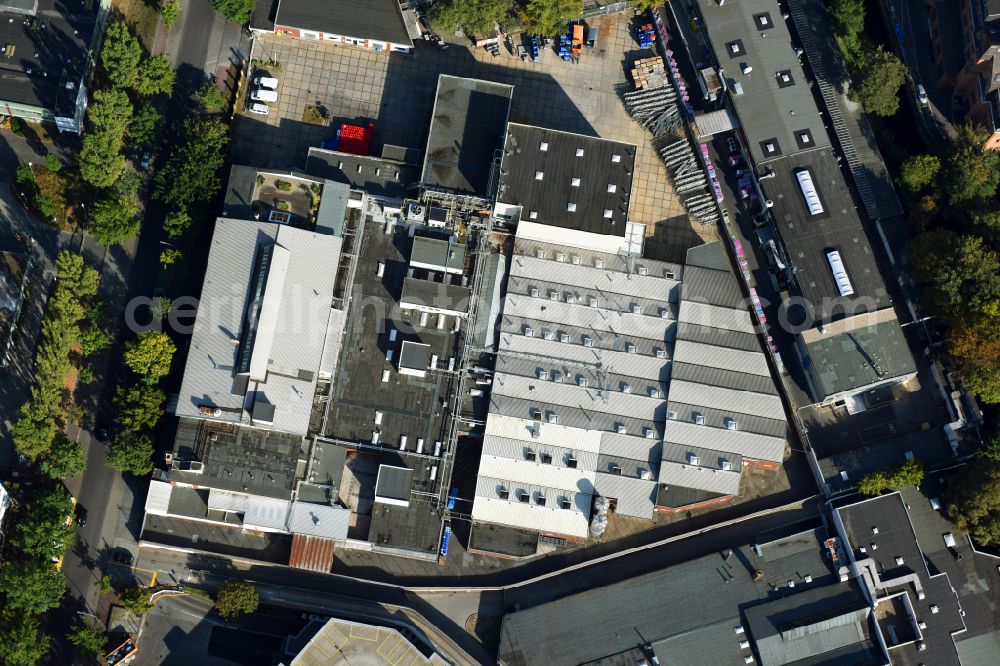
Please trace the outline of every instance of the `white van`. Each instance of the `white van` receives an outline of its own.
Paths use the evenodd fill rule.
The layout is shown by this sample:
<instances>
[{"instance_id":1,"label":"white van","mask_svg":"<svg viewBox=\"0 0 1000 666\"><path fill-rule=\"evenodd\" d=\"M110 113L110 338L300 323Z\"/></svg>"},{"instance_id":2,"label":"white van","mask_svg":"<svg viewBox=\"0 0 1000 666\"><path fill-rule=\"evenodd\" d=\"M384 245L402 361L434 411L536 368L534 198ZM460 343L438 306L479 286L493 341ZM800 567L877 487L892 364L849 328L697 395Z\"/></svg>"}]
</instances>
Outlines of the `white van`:
<instances>
[{"instance_id":1,"label":"white van","mask_svg":"<svg viewBox=\"0 0 1000 666\"><path fill-rule=\"evenodd\" d=\"M272 90L261 89L252 91L250 95L251 99L256 101L271 102L276 102L278 98L277 93Z\"/></svg>"},{"instance_id":2,"label":"white van","mask_svg":"<svg viewBox=\"0 0 1000 666\"><path fill-rule=\"evenodd\" d=\"M252 113L263 115L269 115L269 108L266 104L258 103L251 103L248 110Z\"/></svg>"},{"instance_id":3,"label":"white van","mask_svg":"<svg viewBox=\"0 0 1000 666\"><path fill-rule=\"evenodd\" d=\"M253 80L253 84L258 87L272 90L276 90L278 86L278 79L271 77L267 77L262 75L258 75Z\"/></svg>"}]
</instances>

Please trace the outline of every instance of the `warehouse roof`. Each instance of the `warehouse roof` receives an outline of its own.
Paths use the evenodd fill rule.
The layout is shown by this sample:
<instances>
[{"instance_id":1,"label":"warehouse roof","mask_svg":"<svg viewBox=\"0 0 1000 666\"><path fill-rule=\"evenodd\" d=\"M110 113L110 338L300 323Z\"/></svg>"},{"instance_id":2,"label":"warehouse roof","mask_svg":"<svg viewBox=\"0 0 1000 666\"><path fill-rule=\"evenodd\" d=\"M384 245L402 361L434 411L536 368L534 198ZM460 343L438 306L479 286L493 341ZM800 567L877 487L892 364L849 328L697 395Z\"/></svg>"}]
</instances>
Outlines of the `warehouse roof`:
<instances>
[{"instance_id":1,"label":"warehouse roof","mask_svg":"<svg viewBox=\"0 0 1000 666\"><path fill-rule=\"evenodd\" d=\"M440 74L430 127L421 180L426 187L451 193L489 198L489 185L494 153L502 148L513 89L510 85Z\"/></svg>"},{"instance_id":2,"label":"warehouse roof","mask_svg":"<svg viewBox=\"0 0 1000 666\"><path fill-rule=\"evenodd\" d=\"M280 0L275 21L277 27L289 27L361 39L381 41L408 46L413 45L405 26L398 0Z\"/></svg>"},{"instance_id":3,"label":"warehouse roof","mask_svg":"<svg viewBox=\"0 0 1000 666\"><path fill-rule=\"evenodd\" d=\"M471 293L469 288L461 285L436 282L417 278L405 277L403 283L402 290L399 302L403 306L410 306L419 309L431 309L442 310L454 313L466 313L469 309Z\"/></svg>"},{"instance_id":4,"label":"warehouse roof","mask_svg":"<svg viewBox=\"0 0 1000 666\"><path fill-rule=\"evenodd\" d=\"M304 435L307 430L330 317L341 239L284 225L220 218L216 225L176 413L181 416L233 422Z\"/></svg>"},{"instance_id":5,"label":"warehouse roof","mask_svg":"<svg viewBox=\"0 0 1000 666\"><path fill-rule=\"evenodd\" d=\"M725 71L729 91L755 163L760 164L779 157L831 146L822 118L816 106L808 80L796 53L794 42L780 10L772 0L743 0L721 4L714 0L697 0L699 5L717 61Z\"/></svg>"},{"instance_id":6,"label":"warehouse roof","mask_svg":"<svg viewBox=\"0 0 1000 666\"><path fill-rule=\"evenodd\" d=\"M599 587L507 615L503 622L498 661L507 666L575 664L610 658L650 643L660 663L712 663L723 664L742 663L751 650L740 646L749 634L740 617L743 609L775 599L787 598L793 606L803 589L823 598L842 594L854 584L837 582L824 555L820 540L826 533L810 530L765 541L756 547L744 546L671 566L612 585ZM799 583L793 589L787 586L789 579ZM810 576L811 583L804 583L804 576ZM808 604L799 604L807 614Z\"/></svg>"},{"instance_id":7,"label":"warehouse roof","mask_svg":"<svg viewBox=\"0 0 1000 666\"><path fill-rule=\"evenodd\" d=\"M409 260L410 267L423 268L433 271L441 271L460 274L464 273L465 265L466 248L463 244L444 239L433 238L424 236L416 236L413 240Z\"/></svg>"},{"instance_id":8,"label":"warehouse roof","mask_svg":"<svg viewBox=\"0 0 1000 666\"><path fill-rule=\"evenodd\" d=\"M893 308L889 307L877 312L859 314L825 327L804 331L802 335L813 369L821 384L822 398L894 378L907 376L917 371L914 360Z\"/></svg>"},{"instance_id":9,"label":"warehouse roof","mask_svg":"<svg viewBox=\"0 0 1000 666\"><path fill-rule=\"evenodd\" d=\"M636 148L632 145L599 138L514 123L508 123L498 197L500 203L521 207L520 219L538 223L604 235L625 236Z\"/></svg>"}]
</instances>

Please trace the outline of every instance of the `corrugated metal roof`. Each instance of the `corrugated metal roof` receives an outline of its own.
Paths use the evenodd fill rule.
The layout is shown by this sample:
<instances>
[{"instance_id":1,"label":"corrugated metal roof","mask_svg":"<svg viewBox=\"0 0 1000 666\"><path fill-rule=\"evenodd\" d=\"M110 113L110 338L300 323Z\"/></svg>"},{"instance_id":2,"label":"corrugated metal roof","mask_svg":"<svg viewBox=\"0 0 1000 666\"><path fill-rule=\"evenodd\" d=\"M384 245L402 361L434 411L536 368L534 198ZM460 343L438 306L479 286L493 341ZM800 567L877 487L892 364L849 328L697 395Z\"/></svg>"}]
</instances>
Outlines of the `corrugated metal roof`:
<instances>
[{"instance_id":1,"label":"corrugated metal roof","mask_svg":"<svg viewBox=\"0 0 1000 666\"><path fill-rule=\"evenodd\" d=\"M752 353L744 351L722 348L683 340L679 340L675 343L674 352L674 361L717 368L730 369L738 372L763 376L770 376L766 360L762 352Z\"/></svg>"},{"instance_id":2,"label":"corrugated metal roof","mask_svg":"<svg viewBox=\"0 0 1000 666\"><path fill-rule=\"evenodd\" d=\"M623 338L637 337L655 340L667 340L666 330L671 320L662 318L657 313L647 314L634 314L629 311L622 312L590 307L584 303L569 304L561 300L555 301L549 300L548 294L541 294L536 298L508 294L505 300L504 316L518 317L539 322L539 329L543 321L555 324L563 323L582 328L593 328L595 332L603 332L615 334Z\"/></svg>"},{"instance_id":3,"label":"corrugated metal roof","mask_svg":"<svg viewBox=\"0 0 1000 666\"><path fill-rule=\"evenodd\" d=\"M331 379L335 371L340 352L346 314L343 310L331 309L319 373L321 379Z\"/></svg>"},{"instance_id":4,"label":"corrugated metal roof","mask_svg":"<svg viewBox=\"0 0 1000 666\"><path fill-rule=\"evenodd\" d=\"M669 318L676 319L677 303L657 298L655 294L633 295L619 295L596 289L585 289L543 279L511 277L507 285L507 294L532 297L533 290L537 290L538 297L547 298L553 291L558 293L561 300L570 303L575 302L585 304L589 307L616 310L633 310L637 305L643 313L660 315L661 310L667 310Z\"/></svg>"},{"instance_id":5,"label":"corrugated metal roof","mask_svg":"<svg viewBox=\"0 0 1000 666\"><path fill-rule=\"evenodd\" d=\"M474 520L483 522L517 526L522 529L546 532L584 538L588 535L589 525L590 495L576 494L577 498L586 498L587 514L578 509L567 510L550 506L538 506L533 503L512 502L496 498L478 497L473 507L472 516Z\"/></svg>"},{"instance_id":6,"label":"corrugated metal roof","mask_svg":"<svg viewBox=\"0 0 1000 666\"><path fill-rule=\"evenodd\" d=\"M590 386L609 386L613 390L624 391L626 384L631 392L651 396L651 391L655 391L661 396L666 396L669 376L669 367L663 369L663 377L656 379L648 379L620 374L609 368L600 373L594 370L574 364L561 363L557 360L538 360L501 354L495 369L505 373L530 378L535 378L541 381L552 381L558 383L576 383L578 376L586 378ZM545 373L545 379L541 379L541 372Z\"/></svg>"},{"instance_id":7,"label":"corrugated metal roof","mask_svg":"<svg viewBox=\"0 0 1000 666\"><path fill-rule=\"evenodd\" d=\"M620 415L599 412L580 406L575 407L561 406L556 411L558 416L559 424L573 428L597 431L616 431L618 423L625 425L628 433L642 433L645 427L654 429L658 434L662 432L662 422L624 417ZM492 394L490 398L490 408L491 412L519 418L532 418L532 410L541 410L544 420L546 411L553 411L550 406L528 399ZM567 438L566 442L573 441Z\"/></svg>"},{"instance_id":8,"label":"corrugated metal roof","mask_svg":"<svg viewBox=\"0 0 1000 666\"><path fill-rule=\"evenodd\" d=\"M694 424L695 413L703 416L706 424L702 427L725 429L727 420L734 416L731 410L711 408L704 406L697 406L671 401L668 405L668 409L676 414L676 418L669 419L666 424L679 423ZM749 414L741 414L738 418L739 431L766 435L783 439L787 434L788 427L786 421L771 419Z\"/></svg>"},{"instance_id":9,"label":"corrugated metal roof","mask_svg":"<svg viewBox=\"0 0 1000 666\"><path fill-rule=\"evenodd\" d=\"M261 529L267 531L276 531L287 532L287 520L291 505L291 501L254 495L247 504L244 516L244 526L250 529Z\"/></svg>"},{"instance_id":10,"label":"corrugated metal roof","mask_svg":"<svg viewBox=\"0 0 1000 666\"><path fill-rule=\"evenodd\" d=\"M663 444L661 459L663 461L689 464L690 460L689 455L693 455L698 457L702 466L721 468L722 460L728 461L732 467L733 471L739 471L742 467L742 456L737 453L721 451L717 449L671 443Z\"/></svg>"},{"instance_id":11,"label":"corrugated metal roof","mask_svg":"<svg viewBox=\"0 0 1000 666\"><path fill-rule=\"evenodd\" d=\"M296 502L292 504L289 520L290 531L294 534L301 534L329 539L343 539L347 537L351 511L343 507L309 503L305 502Z\"/></svg>"},{"instance_id":12,"label":"corrugated metal roof","mask_svg":"<svg viewBox=\"0 0 1000 666\"><path fill-rule=\"evenodd\" d=\"M566 344L574 345L596 350L625 352L629 343L635 347L634 354L639 357L655 357L657 350L667 350L675 336L675 322L668 320L663 330L663 337L643 338L635 336L625 337L608 332L571 324L546 322L535 319L505 315L500 318L500 329L503 335L524 335L526 327L531 327L534 337L540 337L544 339L546 330L556 342L561 339L561 335L566 334L570 340ZM592 346L586 347L586 338L590 338Z\"/></svg>"},{"instance_id":13,"label":"corrugated metal roof","mask_svg":"<svg viewBox=\"0 0 1000 666\"><path fill-rule=\"evenodd\" d=\"M602 496L616 498L617 502L615 510L618 514L649 519L652 517L655 506L656 482L652 480L645 480L633 477L622 476L611 474L598 473L596 483L598 493Z\"/></svg>"},{"instance_id":14,"label":"corrugated metal roof","mask_svg":"<svg viewBox=\"0 0 1000 666\"><path fill-rule=\"evenodd\" d=\"M539 444L538 440L526 439L508 439L488 434L484 439L482 452L483 456L493 456L508 459L512 461L526 461L525 452L529 450L537 454L537 460L541 460L542 454L548 454L553 458L546 466L563 467L568 467L568 458L573 457L577 462L577 469L582 471L596 469L598 455L597 451L588 451L568 446L557 446L550 444ZM588 431L573 430L584 435Z\"/></svg>"},{"instance_id":15,"label":"corrugated metal roof","mask_svg":"<svg viewBox=\"0 0 1000 666\"><path fill-rule=\"evenodd\" d=\"M594 474L593 467L590 471L579 468L574 469L563 466L556 466L522 459L516 460L484 454L480 460L479 474L486 477L507 479L513 483L566 491L593 493Z\"/></svg>"},{"instance_id":16,"label":"corrugated metal roof","mask_svg":"<svg viewBox=\"0 0 1000 666\"><path fill-rule=\"evenodd\" d=\"M566 262L560 262L549 259L538 259L533 256L515 256L511 263L511 278L523 278L528 281L539 280L575 287L591 292L603 293L608 296L619 295L651 299L664 302L677 300L677 288L680 283L677 279L669 280L664 277L662 271L658 276L651 274L647 267L647 275L642 275L635 272L628 274L614 270L596 268L592 265L572 264L572 255L579 256L575 251L565 250Z\"/></svg>"},{"instance_id":17,"label":"corrugated metal roof","mask_svg":"<svg viewBox=\"0 0 1000 666\"><path fill-rule=\"evenodd\" d=\"M739 495L741 473L737 471L726 471L718 468L698 467L683 463L663 462L660 469L659 482L670 487L692 488L725 495Z\"/></svg>"},{"instance_id":18,"label":"corrugated metal roof","mask_svg":"<svg viewBox=\"0 0 1000 666\"><path fill-rule=\"evenodd\" d=\"M666 402L661 398L654 398L634 393L624 393L616 390L606 391L598 388L584 387L568 383L558 383L502 373L494 374L493 395L509 396L536 401L539 404L553 406L552 410L558 412L555 406L576 407L622 417L651 421L664 420L666 412Z\"/></svg>"},{"instance_id":19,"label":"corrugated metal roof","mask_svg":"<svg viewBox=\"0 0 1000 666\"><path fill-rule=\"evenodd\" d=\"M501 351L508 350L515 353L594 364L599 363L617 373L640 378L655 379L669 378L670 360L672 345L668 343L658 345L664 350L666 358L662 359L643 354L631 354L627 352L585 347L579 344L567 344L554 340L546 340L541 337L527 337L522 335L504 334L501 338ZM504 362L502 352L499 361Z\"/></svg>"},{"instance_id":20,"label":"corrugated metal roof","mask_svg":"<svg viewBox=\"0 0 1000 666\"><path fill-rule=\"evenodd\" d=\"M572 448L577 451L598 452L601 441L601 433L597 431L582 430L565 425L514 417L492 412L488 415L485 430L486 437L493 436L514 440L523 440L530 441L537 445L547 444L557 446ZM529 429L538 429L539 435L537 439L531 437Z\"/></svg>"},{"instance_id":21,"label":"corrugated metal roof","mask_svg":"<svg viewBox=\"0 0 1000 666\"><path fill-rule=\"evenodd\" d=\"M169 513L168 509L173 487L171 483L166 483L153 480L150 483L145 504L145 513L156 515L165 516Z\"/></svg>"},{"instance_id":22,"label":"corrugated metal roof","mask_svg":"<svg viewBox=\"0 0 1000 666\"><path fill-rule=\"evenodd\" d=\"M670 386L669 399L685 404L731 410L735 415L742 414L757 415L778 420L784 420L785 414L781 399L777 395L747 392L678 380L673 380Z\"/></svg>"},{"instance_id":23,"label":"corrugated metal roof","mask_svg":"<svg viewBox=\"0 0 1000 666\"><path fill-rule=\"evenodd\" d=\"M779 462L784 458L785 442L782 437L769 436L743 430L734 431L706 425L697 425L691 422L677 421L667 421L664 437L664 450L668 450L671 443L687 446L693 446L716 451L738 454L749 458Z\"/></svg>"},{"instance_id":24,"label":"corrugated metal roof","mask_svg":"<svg viewBox=\"0 0 1000 666\"><path fill-rule=\"evenodd\" d=\"M421 236L414 236L409 259L409 265L437 271L442 271L464 273L466 250L464 245L446 240Z\"/></svg>"},{"instance_id":25,"label":"corrugated metal roof","mask_svg":"<svg viewBox=\"0 0 1000 666\"><path fill-rule=\"evenodd\" d=\"M732 309L711 305L704 303L682 300L678 317L678 321L712 327L744 332L753 332L749 311L742 309Z\"/></svg>"},{"instance_id":26,"label":"corrugated metal roof","mask_svg":"<svg viewBox=\"0 0 1000 666\"><path fill-rule=\"evenodd\" d=\"M685 271L682 298L688 302L702 302L723 307L743 310L747 307L741 292L731 272L708 269L695 266L688 266Z\"/></svg>"},{"instance_id":27,"label":"corrugated metal roof","mask_svg":"<svg viewBox=\"0 0 1000 666\"><path fill-rule=\"evenodd\" d=\"M770 377L753 374L736 372L731 370L687 363L675 362L672 367L671 376L673 381L688 381L696 383L722 387L735 390L766 394L776 394L776 389Z\"/></svg>"},{"instance_id":28,"label":"corrugated metal roof","mask_svg":"<svg viewBox=\"0 0 1000 666\"><path fill-rule=\"evenodd\" d=\"M639 461L658 462L660 458L660 449L661 443L659 438L649 438L625 434L623 435L613 432L603 432L601 438L601 445L600 452L602 456L615 456Z\"/></svg>"},{"instance_id":29,"label":"corrugated metal roof","mask_svg":"<svg viewBox=\"0 0 1000 666\"><path fill-rule=\"evenodd\" d=\"M226 490L212 488L209 493L208 502L208 508L211 510L216 510L240 513L245 512L250 497L248 494L231 492Z\"/></svg>"},{"instance_id":30,"label":"corrugated metal roof","mask_svg":"<svg viewBox=\"0 0 1000 666\"><path fill-rule=\"evenodd\" d=\"M650 462L646 460L637 460L622 456L615 456L602 454L599 458L596 472L611 474L631 478L637 478L647 480L652 480L656 478L659 462ZM621 469L620 475L614 470Z\"/></svg>"},{"instance_id":31,"label":"corrugated metal roof","mask_svg":"<svg viewBox=\"0 0 1000 666\"><path fill-rule=\"evenodd\" d=\"M301 534L293 534L289 562L290 567L323 573L329 573L332 567L335 544L333 540ZM297 659L294 663L300 663Z\"/></svg>"},{"instance_id":32,"label":"corrugated metal roof","mask_svg":"<svg viewBox=\"0 0 1000 666\"><path fill-rule=\"evenodd\" d=\"M715 346L761 353L761 343L755 334L716 328L689 323L678 323L676 330L676 339L690 341Z\"/></svg>"},{"instance_id":33,"label":"corrugated metal roof","mask_svg":"<svg viewBox=\"0 0 1000 666\"><path fill-rule=\"evenodd\" d=\"M556 253L563 251L567 256L575 254L581 257L581 264L589 266L596 266L596 260L602 260L605 266L603 270L611 270L621 272L634 272L634 267L637 263L641 263L647 267L650 276L665 276L668 272L672 272L677 280L681 279L684 267L680 264L666 262L615 253L600 252L568 245L528 238L518 235L515 239L514 256L522 256L535 257L536 250L541 249L549 260L554 260Z\"/></svg>"}]
</instances>

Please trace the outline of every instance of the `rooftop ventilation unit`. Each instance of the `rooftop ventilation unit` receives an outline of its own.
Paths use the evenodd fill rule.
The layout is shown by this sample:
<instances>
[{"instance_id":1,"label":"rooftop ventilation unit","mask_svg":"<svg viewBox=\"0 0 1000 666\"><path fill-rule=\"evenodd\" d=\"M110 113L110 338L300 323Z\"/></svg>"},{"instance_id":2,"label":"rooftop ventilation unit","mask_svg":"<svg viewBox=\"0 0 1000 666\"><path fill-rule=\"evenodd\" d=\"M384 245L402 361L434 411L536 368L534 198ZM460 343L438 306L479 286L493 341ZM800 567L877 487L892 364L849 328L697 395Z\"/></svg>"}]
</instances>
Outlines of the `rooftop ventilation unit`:
<instances>
[{"instance_id":1,"label":"rooftop ventilation unit","mask_svg":"<svg viewBox=\"0 0 1000 666\"><path fill-rule=\"evenodd\" d=\"M503 486L499 486L497 489L497 494L499 498L505 500L509 498L509 490Z\"/></svg>"},{"instance_id":2,"label":"rooftop ventilation unit","mask_svg":"<svg viewBox=\"0 0 1000 666\"><path fill-rule=\"evenodd\" d=\"M659 390L656 388L650 388L649 391L649 397L654 398L659 398L660 396Z\"/></svg>"},{"instance_id":3,"label":"rooftop ventilation unit","mask_svg":"<svg viewBox=\"0 0 1000 666\"><path fill-rule=\"evenodd\" d=\"M530 498L529 494L526 490L522 489L518 489L516 492L517 500L523 503L528 503Z\"/></svg>"},{"instance_id":4,"label":"rooftop ventilation unit","mask_svg":"<svg viewBox=\"0 0 1000 666\"><path fill-rule=\"evenodd\" d=\"M569 343L570 341L570 336L566 333L560 333L559 335L559 339L561 343Z\"/></svg>"},{"instance_id":5,"label":"rooftop ventilation unit","mask_svg":"<svg viewBox=\"0 0 1000 666\"><path fill-rule=\"evenodd\" d=\"M547 329L543 329L543 338L546 340L554 340L555 338L555 333L552 331Z\"/></svg>"},{"instance_id":6,"label":"rooftop ventilation unit","mask_svg":"<svg viewBox=\"0 0 1000 666\"><path fill-rule=\"evenodd\" d=\"M696 454L692 453L688 453L688 461L690 465L697 466L700 464L700 458Z\"/></svg>"},{"instance_id":7,"label":"rooftop ventilation unit","mask_svg":"<svg viewBox=\"0 0 1000 666\"><path fill-rule=\"evenodd\" d=\"M529 295L530 296L536 298L539 296L539 289L536 287L530 287L528 291Z\"/></svg>"},{"instance_id":8,"label":"rooftop ventilation unit","mask_svg":"<svg viewBox=\"0 0 1000 666\"><path fill-rule=\"evenodd\" d=\"M572 468L574 469L578 467L578 459L570 455L566 460L566 464L568 468Z\"/></svg>"},{"instance_id":9,"label":"rooftop ventilation unit","mask_svg":"<svg viewBox=\"0 0 1000 666\"><path fill-rule=\"evenodd\" d=\"M586 377L582 376L578 376L577 379L577 384L581 387L587 387L588 385L588 381Z\"/></svg>"},{"instance_id":10,"label":"rooftop ventilation unit","mask_svg":"<svg viewBox=\"0 0 1000 666\"><path fill-rule=\"evenodd\" d=\"M539 506L545 506L546 504L546 498L544 494L540 493L536 496L536 504Z\"/></svg>"},{"instance_id":11,"label":"rooftop ventilation unit","mask_svg":"<svg viewBox=\"0 0 1000 666\"><path fill-rule=\"evenodd\" d=\"M720 460L720 468L724 471L732 471L732 467L731 462L725 459Z\"/></svg>"},{"instance_id":12,"label":"rooftop ventilation unit","mask_svg":"<svg viewBox=\"0 0 1000 666\"><path fill-rule=\"evenodd\" d=\"M548 422L551 424L557 424L558 422L558 417L557 413L553 412L549 412L548 415Z\"/></svg>"},{"instance_id":13,"label":"rooftop ventilation unit","mask_svg":"<svg viewBox=\"0 0 1000 666\"><path fill-rule=\"evenodd\" d=\"M530 415L531 413L531 418L535 420L540 420L542 416L541 410L536 408L535 408L531 410Z\"/></svg>"},{"instance_id":14,"label":"rooftop ventilation unit","mask_svg":"<svg viewBox=\"0 0 1000 666\"><path fill-rule=\"evenodd\" d=\"M562 252L558 252L556 255L556 261L561 263L566 261L566 254Z\"/></svg>"},{"instance_id":15,"label":"rooftop ventilation unit","mask_svg":"<svg viewBox=\"0 0 1000 666\"><path fill-rule=\"evenodd\" d=\"M537 375L538 375L538 379L543 380L543 381L548 379L548 372L544 369L539 369Z\"/></svg>"},{"instance_id":16,"label":"rooftop ventilation unit","mask_svg":"<svg viewBox=\"0 0 1000 666\"><path fill-rule=\"evenodd\" d=\"M812 179L811 174L808 170L803 169L796 172L796 176L810 215L818 215L823 213L824 209Z\"/></svg>"},{"instance_id":17,"label":"rooftop ventilation unit","mask_svg":"<svg viewBox=\"0 0 1000 666\"><path fill-rule=\"evenodd\" d=\"M616 425L616 432L619 434L623 435L627 434L627 428L624 424L620 423L619 423L617 424Z\"/></svg>"},{"instance_id":18,"label":"rooftop ventilation unit","mask_svg":"<svg viewBox=\"0 0 1000 666\"><path fill-rule=\"evenodd\" d=\"M533 449L528 448L523 451L525 461L535 461L537 456Z\"/></svg>"},{"instance_id":19,"label":"rooftop ventilation unit","mask_svg":"<svg viewBox=\"0 0 1000 666\"><path fill-rule=\"evenodd\" d=\"M620 465L612 463L610 466L610 473L616 475L622 475L622 469Z\"/></svg>"},{"instance_id":20,"label":"rooftop ventilation unit","mask_svg":"<svg viewBox=\"0 0 1000 666\"><path fill-rule=\"evenodd\" d=\"M638 265L636 268L637 273L640 275L646 275L648 274L648 270L646 266L644 265Z\"/></svg>"},{"instance_id":21,"label":"rooftop ventilation unit","mask_svg":"<svg viewBox=\"0 0 1000 666\"><path fill-rule=\"evenodd\" d=\"M623 383L621 387L622 392L628 394L632 392L631 386L627 383Z\"/></svg>"},{"instance_id":22,"label":"rooftop ventilation unit","mask_svg":"<svg viewBox=\"0 0 1000 666\"><path fill-rule=\"evenodd\" d=\"M571 255L571 263L574 265L580 265L582 261L581 257L578 255Z\"/></svg>"},{"instance_id":23,"label":"rooftop ventilation unit","mask_svg":"<svg viewBox=\"0 0 1000 666\"><path fill-rule=\"evenodd\" d=\"M559 299L559 292L555 290L550 290L548 293L549 300L554 301L558 301Z\"/></svg>"},{"instance_id":24,"label":"rooftop ventilation unit","mask_svg":"<svg viewBox=\"0 0 1000 666\"><path fill-rule=\"evenodd\" d=\"M570 500L565 497L561 497L559 502L560 508L567 510L571 508L572 504Z\"/></svg>"},{"instance_id":25,"label":"rooftop ventilation unit","mask_svg":"<svg viewBox=\"0 0 1000 666\"><path fill-rule=\"evenodd\" d=\"M655 433L654 429L647 427L645 427L643 431L644 433L644 437L648 439L652 439L655 438Z\"/></svg>"},{"instance_id":26,"label":"rooftop ventilation unit","mask_svg":"<svg viewBox=\"0 0 1000 666\"><path fill-rule=\"evenodd\" d=\"M597 307L598 305L598 300L597 298L593 296L589 296L588 299L588 305L591 307Z\"/></svg>"},{"instance_id":27,"label":"rooftop ventilation unit","mask_svg":"<svg viewBox=\"0 0 1000 666\"><path fill-rule=\"evenodd\" d=\"M557 370L553 372L553 376L552 378L554 382L560 383L564 381L564 377L562 372Z\"/></svg>"},{"instance_id":28,"label":"rooftop ventilation unit","mask_svg":"<svg viewBox=\"0 0 1000 666\"><path fill-rule=\"evenodd\" d=\"M523 331L524 336L527 337L533 337L534 332L531 326L524 326Z\"/></svg>"},{"instance_id":29,"label":"rooftop ventilation unit","mask_svg":"<svg viewBox=\"0 0 1000 666\"><path fill-rule=\"evenodd\" d=\"M540 455L540 462L543 464L552 464L552 455L547 452L542 452Z\"/></svg>"},{"instance_id":30,"label":"rooftop ventilation unit","mask_svg":"<svg viewBox=\"0 0 1000 666\"><path fill-rule=\"evenodd\" d=\"M603 269L605 267L605 263L604 260L600 259L596 259L595 262L595 268L599 269Z\"/></svg>"},{"instance_id":31,"label":"rooftop ventilation unit","mask_svg":"<svg viewBox=\"0 0 1000 666\"><path fill-rule=\"evenodd\" d=\"M666 270L664 274L665 278L669 280L674 280L675 278L675 272L671 270Z\"/></svg>"},{"instance_id":32,"label":"rooftop ventilation unit","mask_svg":"<svg viewBox=\"0 0 1000 666\"><path fill-rule=\"evenodd\" d=\"M583 339L583 345L586 347L593 347L594 345L593 340L592 338L588 336L584 336Z\"/></svg>"},{"instance_id":33,"label":"rooftop ventilation unit","mask_svg":"<svg viewBox=\"0 0 1000 666\"><path fill-rule=\"evenodd\" d=\"M694 423L698 425L704 425L705 423L705 419L704 415L699 413L696 413L692 416L694 416Z\"/></svg>"},{"instance_id":34,"label":"rooftop ventilation unit","mask_svg":"<svg viewBox=\"0 0 1000 666\"><path fill-rule=\"evenodd\" d=\"M569 293L566 297L566 302L571 304L575 304L577 299L576 295L573 293Z\"/></svg>"},{"instance_id":35,"label":"rooftop ventilation unit","mask_svg":"<svg viewBox=\"0 0 1000 666\"><path fill-rule=\"evenodd\" d=\"M654 353L655 357L659 359L664 359L665 357L665 350L660 348L655 348Z\"/></svg>"},{"instance_id":36,"label":"rooftop ventilation unit","mask_svg":"<svg viewBox=\"0 0 1000 666\"><path fill-rule=\"evenodd\" d=\"M827 253L827 257L839 292L842 297L850 296L854 294L854 290L841 258L839 251L833 250Z\"/></svg>"},{"instance_id":37,"label":"rooftop ventilation unit","mask_svg":"<svg viewBox=\"0 0 1000 666\"><path fill-rule=\"evenodd\" d=\"M727 417L725 424L726 429L734 431L738 429L736 420L732 418Z\"/></svg>"},{"instance_id":38,"label":"rooftop ventilation unit","mask_svg":"<svg viewBox=\"0 0 1000 666\"><path fill-rule=\"evenodd\" d=\"M542 249L536 249L535 254L536 258L539 259L544 259L545 257L545 251Z\"/></svg>"},{"instance_id":39,"label":"rooftop ventilation unit","mask_svg":"<svg viewBox=\"0 0 1000 666\"><path fill-rule=\"evenodd\" d=\"M642 314L642 309L641 305L637 304L632 304L631 309L632 313L638 315Z\"/></svg>"},{"instance_id":40,"label":"rooftop ventilation unit","mask_svg":"<svg viewBox=\"0 0 1000 666\"><path fill-rule=\"evenodd\" d=\"M633 343L630 343L626 344L626 352L630 354L635 354L636 352L636 347Z\"/></svg>"},{"instance_id":41,"label":"rooftop ventilation unit","mask_svg":"<svg viewBox=\"0 0 1000 666\"><path fill-rule=\"evenodd\" d=\"M672 410L668 410L666 414L666 419L669 420L675 420L678 418L678 414L676 411Z\"/></svg>"}]
</instances>

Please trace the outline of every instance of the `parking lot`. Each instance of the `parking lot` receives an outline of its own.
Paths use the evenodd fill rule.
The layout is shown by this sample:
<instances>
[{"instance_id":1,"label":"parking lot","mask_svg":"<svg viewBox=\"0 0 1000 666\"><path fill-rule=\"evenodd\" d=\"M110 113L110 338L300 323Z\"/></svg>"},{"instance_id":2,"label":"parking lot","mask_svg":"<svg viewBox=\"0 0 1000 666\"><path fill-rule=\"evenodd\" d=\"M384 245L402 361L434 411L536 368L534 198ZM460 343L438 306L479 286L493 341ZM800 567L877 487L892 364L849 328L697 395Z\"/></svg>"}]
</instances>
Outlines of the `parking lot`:
<instances>
[{"instance_id":1,"label":"parking lot","mask_svg":"<svg viewBox=\"0 0 1000 666\"><path fill-rule=\"evenodd\" d=\"M236 163L278 168L302 167L307 148L334 134L339 122L376 123L372 152L378 154L385 143L422 150L425 144L439 73L508 83L515 87L510 119L514 121L636 144L637 152L630 216L633 221L647 224L647 246L652 257L682 262L686 248L717 238L716 228L689 221L650 142L650 135L627 116L616 94L627 82L628 63L652 53L639 48L629 33L631 11L590 21L599 30L596 48L585 49L578 63L563 62L551 49L544 49L538 63L523 61L503 48L496 58L481 49L470 49L466 40L443 51L421 41L412 54L376 53L352 47L296 40L280 36L262 36L254 46L254 59L275 61L278 65L257 71L279 78L278 101L270 104L269 116L241 113L234 126L233 156ZM311 109L323 110L325 118L318 117Z\"/></svg>"}]
</instances>

